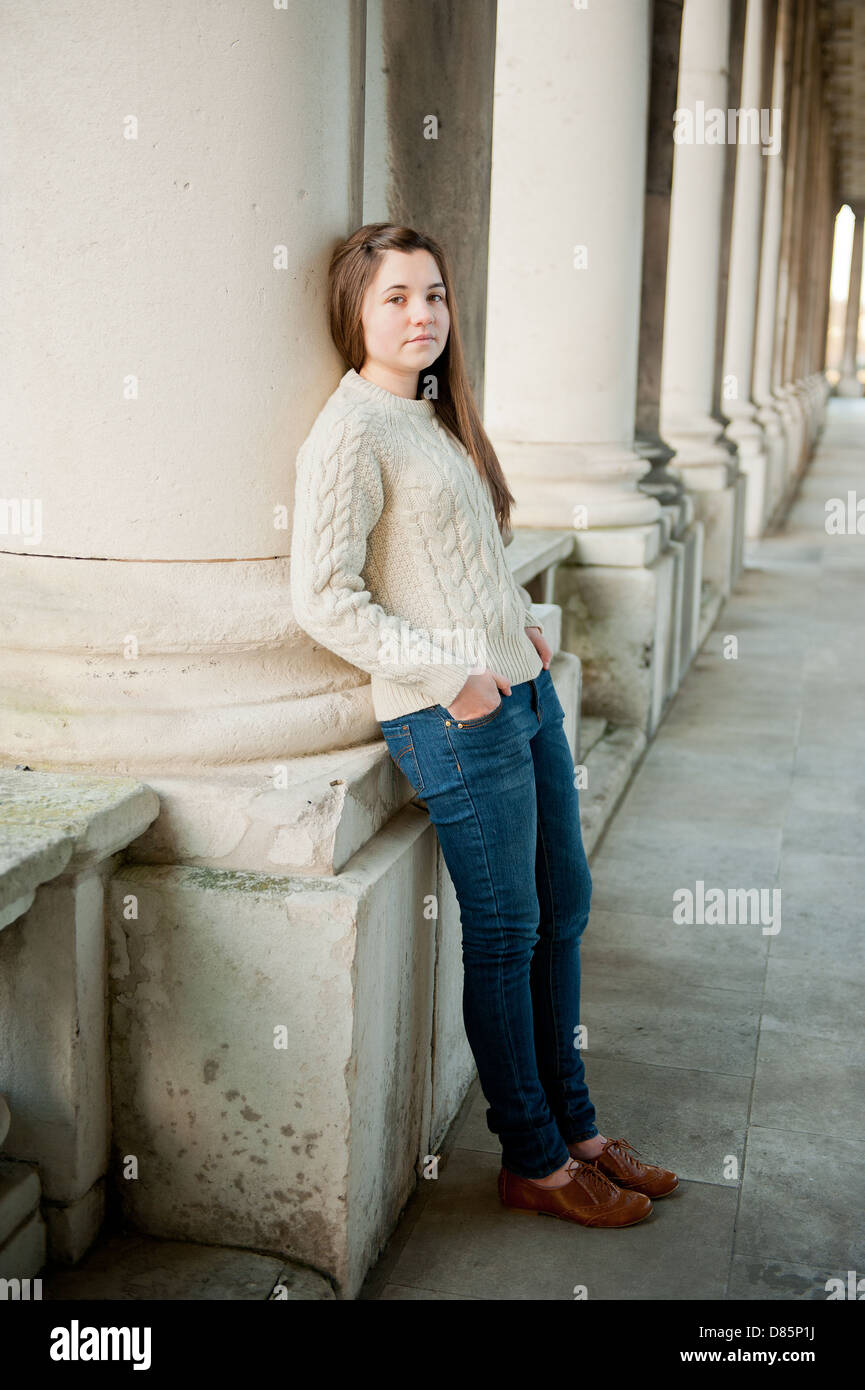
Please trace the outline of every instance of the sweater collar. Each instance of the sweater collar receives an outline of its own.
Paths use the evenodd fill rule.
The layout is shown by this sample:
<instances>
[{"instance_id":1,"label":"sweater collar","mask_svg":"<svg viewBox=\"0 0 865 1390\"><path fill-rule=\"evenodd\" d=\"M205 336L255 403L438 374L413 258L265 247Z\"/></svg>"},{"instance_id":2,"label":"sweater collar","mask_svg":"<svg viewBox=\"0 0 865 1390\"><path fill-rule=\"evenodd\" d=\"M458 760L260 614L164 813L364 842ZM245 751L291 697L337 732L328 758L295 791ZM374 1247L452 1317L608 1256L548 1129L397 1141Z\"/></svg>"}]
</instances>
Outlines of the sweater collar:
<instances>
[{"instance_id":1,"label":"sweater collar","mask_svg":"<svg viewBox=\"0 0 865 1390\"><path fill-rule=\"evenodd\" d=\"M354 369L350 368L341 379L340 386L357 395L390 407L398 413L422 418L435 416L435 407L433 401L425 398L419 399L412 399L399 396L359 375Z\"/></svg>"}]
</instances>

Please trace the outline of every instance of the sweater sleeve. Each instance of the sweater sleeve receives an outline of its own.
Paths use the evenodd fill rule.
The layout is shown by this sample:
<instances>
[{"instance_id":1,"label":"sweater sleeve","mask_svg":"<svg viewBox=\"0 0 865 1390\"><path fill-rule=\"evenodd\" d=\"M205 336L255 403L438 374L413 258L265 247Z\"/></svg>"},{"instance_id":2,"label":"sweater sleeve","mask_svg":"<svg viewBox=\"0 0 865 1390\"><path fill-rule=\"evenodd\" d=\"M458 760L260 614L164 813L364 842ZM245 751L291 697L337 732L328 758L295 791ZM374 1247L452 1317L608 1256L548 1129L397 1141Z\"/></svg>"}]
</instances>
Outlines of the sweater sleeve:
<instances>
[{"instance_id":1,"label":"sweater sleeve","mask_svg":"<svg viewBox=\"0 0 865 1390\"><path fill-rule=\"evenodd\" d=\"M515 585L524 605L524 626L535 626L543 633L543 626L532 612L532 605L533 601L525 586ZM500 530L504 546L507 547L513 540L513 531L509 529L505 532Z\"/></svg>"},{"instance_id":2,"label":"sweater sleeve","mask_svg":"<svg viewBox=\"0 0 865 1390\"><path fill-rule=\"evenodd\" d=\"M308 439L298 452L289 582L294 612L300 626L323 645L359 669L405 685L425 687L440 704L448 706L478 667L454 661L454 655L432 640L432 634L412 628L407 621L375 604L362 576L369 535L382 513L384 498L381 474L371 431L363 420L350 416L337 421L321 448Z\"/></svg>"},{"instance_id":3,"label":"sweater sleeve","mask_svg":"<svg viewBox=\"0 0 865 1390\"><path fill-rule=\"evenodd\" d=\"M533 602L529 593L523 586L517 586L525 608L524 616L525 620L524 626L528 626L537 627L543 634L543 627L539 619L532 613L531 606Z\"/></svg>"}]
</instances>

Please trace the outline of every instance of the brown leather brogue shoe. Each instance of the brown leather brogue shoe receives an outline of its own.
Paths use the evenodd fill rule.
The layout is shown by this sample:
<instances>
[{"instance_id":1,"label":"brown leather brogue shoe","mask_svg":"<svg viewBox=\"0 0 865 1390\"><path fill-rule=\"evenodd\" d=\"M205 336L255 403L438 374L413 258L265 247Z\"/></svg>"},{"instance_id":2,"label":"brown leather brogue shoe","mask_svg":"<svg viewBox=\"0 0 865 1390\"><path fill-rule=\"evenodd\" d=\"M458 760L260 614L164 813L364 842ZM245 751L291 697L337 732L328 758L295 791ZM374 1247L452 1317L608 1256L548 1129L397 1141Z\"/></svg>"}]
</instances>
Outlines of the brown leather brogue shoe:
<instances>
[{"instance_id":1,"label":"brown leather brogue shoe","mask_svg":"<svg viewBox=\"0 0 865 1390\"><path fill-rule=\"evenodd\" d=\"M501 1167L498 1182L501 1204L508 1209L527 1211L568 1220L587 1227L617 1228L635 1224L649 1215L652 1209L651 1199L639 1193L621 1190L596 1167L573 1157L568 1165L570 1180L559 1188L542 1187Z\"/></svg>"},{"instance_id":2,"label":"brown leather brogue shoe","mask_svg":"<svg viewBox=\"0 0 865 1390\"><path fill-rule=\"evenodd\" d=\"M676 1174L659 1166L646 1164L631 1156L639 1152L623 1138L607 1140L599 1155L594 1160L585 1160L595 1166L622 1190L643 1194L654 1200L669 1194L677 1188L679 1179Z\"/></svg>"}]
</instances>

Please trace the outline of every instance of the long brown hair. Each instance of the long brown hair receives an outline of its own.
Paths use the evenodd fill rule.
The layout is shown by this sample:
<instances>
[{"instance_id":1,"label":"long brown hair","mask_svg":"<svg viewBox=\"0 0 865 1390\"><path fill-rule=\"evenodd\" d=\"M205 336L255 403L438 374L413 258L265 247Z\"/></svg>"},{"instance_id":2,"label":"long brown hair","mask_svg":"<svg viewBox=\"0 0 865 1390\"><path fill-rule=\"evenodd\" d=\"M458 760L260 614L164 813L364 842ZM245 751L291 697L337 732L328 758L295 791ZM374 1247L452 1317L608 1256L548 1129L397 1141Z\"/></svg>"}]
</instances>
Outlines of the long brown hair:
<instances>
[{"instance_id":1,"label":"long brown hair","mask_svg":"<svg viewBox=\"0 0 865 1390\"><path fill-rule=\"evenodd\" d=\"M506 534L510 527L510 509L514 501L492 443L483 427L466 372L455 297L447 257L438 241L413 229L388 223L362 225L334 250L329 264L328 303L330 330L335 345L348 366L359 372L366 355L362 323L363 298L386 250L406 252L425 249L435 258L445 290L450 317L450 326L447 344L432 368L437 378L438 396L432 403L441 422L464 445L490 492L500 529Z\"/></svg>"}]
</instances>

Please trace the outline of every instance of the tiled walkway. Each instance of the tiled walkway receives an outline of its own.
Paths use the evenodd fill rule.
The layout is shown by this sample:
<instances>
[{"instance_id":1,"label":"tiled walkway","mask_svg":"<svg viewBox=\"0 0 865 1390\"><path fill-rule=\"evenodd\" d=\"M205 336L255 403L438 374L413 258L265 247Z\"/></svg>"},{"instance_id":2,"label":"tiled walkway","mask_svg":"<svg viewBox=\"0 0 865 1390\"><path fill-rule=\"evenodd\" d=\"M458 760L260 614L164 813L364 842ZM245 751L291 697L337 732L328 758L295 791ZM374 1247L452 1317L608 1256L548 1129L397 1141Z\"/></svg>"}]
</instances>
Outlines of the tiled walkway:
<instances>
[{"instance_id":1,"label":"tiled walkway","mask_svg":"<svg viewBox=\"0 0 865 1390\"><path fill-rule=\"evenodd\" d=\"M677 1170L681 1186L636 1227L608 1232L501 1210L496 1194L499 1143L485 1125L485 1102L476 1084L453 1131L438 1180L422 1184L361 1296L374 1299L574 1299L574 1285L586 1285L589 1299L826 1299L825 1279L865 1271L865 949L862 942L865 911L865 535L827 536L824 523L826 499L865 494L865 402L831 401L826 430L781 535L747 546L745 573L688 675L591 863L594 885L592 912L583 947L582 1018L588 1029L587 1075L602 1134L629 1138L644 1158ZM709 889L781 888L780 932L764 934L761 923L673 925L673 893L700 881ZM736 660L723 655L729 635L739 639Z\"/></svg>"}]
</instances>

